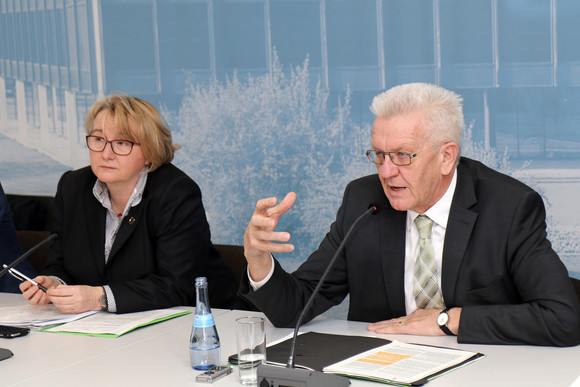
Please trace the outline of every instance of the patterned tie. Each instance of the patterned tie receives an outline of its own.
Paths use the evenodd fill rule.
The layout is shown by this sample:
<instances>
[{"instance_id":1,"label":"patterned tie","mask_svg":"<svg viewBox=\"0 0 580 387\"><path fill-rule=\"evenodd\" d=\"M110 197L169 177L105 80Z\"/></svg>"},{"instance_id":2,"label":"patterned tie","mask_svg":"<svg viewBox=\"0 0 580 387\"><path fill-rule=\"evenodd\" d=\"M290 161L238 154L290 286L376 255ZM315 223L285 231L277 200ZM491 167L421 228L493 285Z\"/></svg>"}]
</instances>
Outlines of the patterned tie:
<instances>
[{"instance_id":1,"label":"patterned tie","mask_svg":"<svg viewBox=\"0 0 580 387\"><path fill-rule=\"evenodd\" d=\"M424 215L419 215L414 220L419 232L420 239L419 250L419 254L415 263L413 285L415 299L418 308L443 308L444 304L437 280L437 269L434 250L431 240L431 232L433 221L428 217Z\"/></svg>"}]
</instances>

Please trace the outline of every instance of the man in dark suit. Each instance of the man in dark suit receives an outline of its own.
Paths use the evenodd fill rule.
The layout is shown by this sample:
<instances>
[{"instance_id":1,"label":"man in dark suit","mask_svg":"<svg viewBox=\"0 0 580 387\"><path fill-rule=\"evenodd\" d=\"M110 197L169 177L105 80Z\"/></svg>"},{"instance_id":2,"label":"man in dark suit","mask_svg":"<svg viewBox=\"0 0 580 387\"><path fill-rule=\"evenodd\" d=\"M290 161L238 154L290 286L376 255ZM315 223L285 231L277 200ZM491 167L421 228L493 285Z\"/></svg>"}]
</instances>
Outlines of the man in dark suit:
<instances>
[{"instance_id":1,"label":"man in dark suit","mask_svg":"<svg viewBox=\"0 0 580 387\"><path fill-rule=\"evenodd\" d=\"M375 115L369 159L377 165L378 174L355 180L348 185L336 219L318 249L292 274L286 273L270 253L293 251L293 246L289 243L289 233L274 231L280 216L291 208L296 198L292 192L277 206L274 198L260 200L245 233L244 243L249 275L242 283L240 293L264 312L276 326L294 326L302 309L351 225L372 203L378 207L379 214L362 218L329 274L305 321L338 304L350 293L348 319L371 322L367 329L380 333L432 335L457 335L459 342L498 344L524 344L567 346L580 344L580 306L571 286L566 269L546 238L545 210L541 197L529 187L476 161L460 157L461 134L463 127L462 98L456 94L432 84L409 84L396 87L375 97L371 109ZM426 218L430 229L425 235L422 230Z\"/></svg>"}]
</instances>

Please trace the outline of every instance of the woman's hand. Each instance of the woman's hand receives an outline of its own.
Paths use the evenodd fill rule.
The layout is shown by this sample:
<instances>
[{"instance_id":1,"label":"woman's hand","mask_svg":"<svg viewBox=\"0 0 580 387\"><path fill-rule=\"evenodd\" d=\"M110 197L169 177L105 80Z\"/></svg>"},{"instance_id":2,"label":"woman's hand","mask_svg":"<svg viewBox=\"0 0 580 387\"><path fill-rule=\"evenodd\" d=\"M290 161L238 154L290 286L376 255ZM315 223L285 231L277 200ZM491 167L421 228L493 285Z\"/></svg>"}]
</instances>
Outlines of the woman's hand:
<instances>
[{"instance_id":1,"label":"woman's hand","mask_svg":"<svg viewBox=\"0 0 580 387\"><path fill-rule=\"evenodd\" d=\"M50 302L48 295L37 286L28 281L23 281L19 286L24 298L29 301L30 305L44 305ZM60 282L55 278L50 277L46 276L38 276L33 280L49 289L53 289L60 285Z\"/></svg>"},{"instance_id":2,"label":"woman's hand","mask_svg":"<svg viewBox=\"0 0 580 387\"><path fill-rule=\"evenodd\" d=\"M101 310L101 305L99 300L103 293L104 289L100 286L95 287L91 286L79 285L70 286L62 285L56 288L48 289L47 294L51 302L63 313L80 313L93 310Z\"/></svg>"}]
</instances>

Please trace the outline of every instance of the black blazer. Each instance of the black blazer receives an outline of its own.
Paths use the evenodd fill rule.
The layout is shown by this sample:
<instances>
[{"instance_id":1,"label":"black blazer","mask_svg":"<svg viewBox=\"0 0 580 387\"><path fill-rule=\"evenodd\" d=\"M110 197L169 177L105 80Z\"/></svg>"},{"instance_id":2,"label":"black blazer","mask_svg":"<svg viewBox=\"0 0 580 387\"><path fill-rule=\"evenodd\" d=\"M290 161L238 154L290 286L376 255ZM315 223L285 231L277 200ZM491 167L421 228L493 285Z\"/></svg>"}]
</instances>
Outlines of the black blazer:
<instances>
[{"instance_id":1,"label":"black blazer","mask_svg":"<svg viewBox=\"0 0 580 387\"><path fill-rule=\"evenodd\" d=\"M580 306L574 293L565 267L546 238L545 210L542 199L535 191L518 181L467 158L462 158L458 166L458 181L451 207L444 245L441 287L447 307L463 307L458 336L458 342L508 344L525 343L530 344L566 346L580 344ZM379 214L362 219L330 273L306 319L308 321L350 295L348 319L375 322L405 316L404 279L406 212L394 211L386 197L376 174L352 181L347 187L336 219L316 252L292 274L285 273L277 261L272 279L256 292L252 292L247 277L242 283L240 293L262 310L276 326L294 326L301 310L346 232L357 217L367 209L371 202L379 205Z\"/></svg>"},{"instance_id":2,"label":"black blazer","mask_svg":"<svg viewBox=\"0 0 580 387\"><path fill-rule=\"evenodd\" d=\"M92 191L96 178L89 167L67 172L60 178L55 199L54 218L54 231L59 235L52 243L46 268L42 274L57 276L70 285L109 285L114 295L118 313L124 313L182 305L195 305L195 277L208 276L210 301L212 307L228 307L237 289L236 280L210 241L210 231L202 202L201 191L195 182L172 164L167 164L150 173L140 203L130 209L121 224L106 265L104 258L106 210L94 196Z\"/></svg>"}]
</instances>

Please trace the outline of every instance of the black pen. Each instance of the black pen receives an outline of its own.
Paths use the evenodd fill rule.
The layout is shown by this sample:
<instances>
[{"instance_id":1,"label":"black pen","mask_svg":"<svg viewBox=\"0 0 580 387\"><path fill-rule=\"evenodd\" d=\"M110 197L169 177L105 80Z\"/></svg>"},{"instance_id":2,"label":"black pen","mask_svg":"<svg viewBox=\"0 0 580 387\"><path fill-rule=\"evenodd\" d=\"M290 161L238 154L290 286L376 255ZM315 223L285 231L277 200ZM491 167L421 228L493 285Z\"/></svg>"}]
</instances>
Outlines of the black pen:
<instances>
[{"instance_id":1,"label":"black pen","mask_svg":"<svg viewBox=\"0 0 580 387\"><path fill-rule=\"evenodd\" d=\"M17 270L11 267L8 271L13 277L23 282L28 281L35 285L44 292L46 292L47 288L30 278ZM5 269L7 266L5 263L3 266Z\"/></svg>"}]
</instances>

